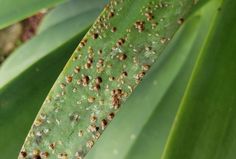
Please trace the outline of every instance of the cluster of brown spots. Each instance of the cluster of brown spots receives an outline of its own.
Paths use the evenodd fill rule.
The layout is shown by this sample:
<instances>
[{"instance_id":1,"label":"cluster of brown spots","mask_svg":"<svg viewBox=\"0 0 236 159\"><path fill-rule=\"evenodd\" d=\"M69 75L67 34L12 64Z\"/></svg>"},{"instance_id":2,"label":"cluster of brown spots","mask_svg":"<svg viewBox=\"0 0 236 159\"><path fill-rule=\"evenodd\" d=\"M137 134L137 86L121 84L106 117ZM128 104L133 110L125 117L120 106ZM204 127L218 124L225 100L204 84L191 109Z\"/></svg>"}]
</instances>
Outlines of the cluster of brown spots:
<instances>
[{"instance_id":1,"label":"cluster of brown spots","mask_svg":"<svg viewBox=\"0 0 236 159\"><path fill-rule=\"evenodd\" d=\"M135 22L134 25L137 30L138 28L138 32L143 32L145 28L144 27L145 22L143 21L138 20L138 21Z\"/></svg>"},{"instance_id":2,"label":"cluster of brown spots","mask_svg":"<svg viewBox=\"0 0 236 159\"><path fill-rule=\"evenodd\" d=\"M111 93L112 97L112 106L116 109L118 109L120 107L121 101L123 94L121 89L115 89L114 91L113 89Z\"/></svg>"},{"instance_id":3,"label":"cluster of brown spots","mask_svg":"<svg viewBox=\"0 0 236 159\"><path fill-rule=\"evenodd\" d=\"M106 119L102 119L101 123L101 127L103 131L104 130L108 123L107 123Z\"/></svg>"},{"instance_id":4,"label":"cluster of brown spots","mask_svg":"<svg viewBox=\"0 0 236 159\"><path fill-rule=\"evenodd\" d=\"M87 128L88 132L97 132L99 129L100 128L95 125L89 125L88 130Z\"/></svg>"},{"instance_id":5,"label":"cluster of brown spots","mask_svg":"<svg viewBox=\"0 0 236 159\"><path fill-rule=\"evenodd\" d=\"M35 126L40 126L43 122L44 121L40 118L37 118L34 123Z\"/></svg>"},{"instance_id":6,"label":"cluster of brown spots","mask_svg":"<svg viewBox=\"0 0 236 159\"><path fill-rule=\"evenodd\" d=\"M144 72L146 71L142 71L140 72L135 76L136 82L137 85L142 79L146 73Z\"/></svg>"},{"instance_id":7,"label":"cluster of brown spots","mask_svg":"<svg viewBox=\"0 0 236 159\"><path fill-rule=\"evenodd\" d=\"M96 132L96 133L92 135L93 139L97 140L100 136L102 134L100 132Z\"/></svg>"},{"instance_id":8,"label":"cluster of brown spots","mask_svg":"<svg viewBox=\"0 0 236 159\"><path fill-rule=\"evenodd\" d=\"M80 71L80 67L78 66L77 65L74 69L75 74L76 73L79 73Z\"/></svg>"},{"instance_id":9,"label":"cluster of brown spots","mask_svg":"<svg viewBox=\"0 0 236 159\"><path fill-rule=\"evenodd\" d=\"M87 86L89 84L89 80L90 80L88 76L86 75L82 75L82 82L83 86Z\"/></svg>"},{"instance_id":10,"label":"cluster of brown spots","mask_svg":"<svg viewBox=\"0 0 236 159\"><path fill-rule=\"evenodd\" d=\"M73 77L71 76L66 76L65 78L67 83L71 83L73 79Z\"/></svg>"},{"instance_id":11,"label":"cluster of brown spots","mask_svg":"<svg viewBox=\"0 0 236 159\"><path fill-rule=\"evenodd\" d=\"M88 140L86 144L86 145L88 148L92 148L94 144L94 141L92 140Z\"/></svg>"},{"instance_id":12,"label":"cluster of brown spots","mask_svg":"<svg viewBox=\"0 0 236 159\"><path fill-rule=\"evenodd\" d=\"M80 49L84 47L86 44L88 40L89 39L84 38L80 43L79 46L78 51L80 51Z\"/></svg>"},{"instance_id":13,"label":"cluster of brown spots","mask_svg":"<svg viewBox=\"0 0 236 159\"><path fill-rule=\"evenodd\" d=\"M59 153L57 157L60 159L68 159L68 154L66 153L60 153L60 155Z\"/></svg>"},{"instance_id":14,"label":"cluster of brown spots","mask_svg":"<svg viewBox=\"0 0 236 159\"><path fill-rule=\"evenodd\" d=\"M179 18L181 19L178 19L177 23L180 24L180 25L184 23L184 18Z\"/></svg>"},{"instance_id":15,"label":"cluster of brown spots","mask_svg":"<svg viewBox=\"0 0 236 159\"><path fill-rule=\"evenodd\" d=\"M117 56L117 58L121 61L126 60L127 56L127 55L123 53L119 53Z\"/></svg>"},{"instance_id":16,"label":"cluster of brown spots","mask_svg":"<svg viewBox=\"0 0 236 159\"><path fill-rule=\"evenodd\" d=\"M147 19L147 21L150 21L154 19L154 15L150 12L146 12L145 15Z\"/></svg>"}]
</instances>

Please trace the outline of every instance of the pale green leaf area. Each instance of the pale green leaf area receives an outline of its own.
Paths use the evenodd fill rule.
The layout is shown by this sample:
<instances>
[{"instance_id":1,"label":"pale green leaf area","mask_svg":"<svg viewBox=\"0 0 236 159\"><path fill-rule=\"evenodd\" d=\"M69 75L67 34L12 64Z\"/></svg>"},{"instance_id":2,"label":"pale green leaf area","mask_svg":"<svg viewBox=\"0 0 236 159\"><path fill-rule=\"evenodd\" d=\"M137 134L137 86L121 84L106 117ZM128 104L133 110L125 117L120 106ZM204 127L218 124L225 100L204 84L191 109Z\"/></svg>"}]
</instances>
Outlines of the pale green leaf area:
<instances>
[{"instance_id":1,"label":"pale green leaf area","mask_svg":"<svg viewBox=\"0 0 236 159\"><path fill-rule=\"evenodd\" d=\"M64 4L59 6L47 14L47 15L43 20L41 25L39 26L38 33L40 33L50 27L52 27L52 26L62 22L69 18L78 16L82 14L86 14L86 12L94 10L98 10L101 11L104 7L108 0L71 0L68 2L64 3ZM88 15L87 15L88 17L90 16Z\"/></svg>"},{"instance_id":2,"label":"pale green leaf area","mask_svg":"<svg viewBox=\"0 0 236 159\"><path fill-rule=\"evenodd\" d=\"M113 117L123 105L122 104L135 89L151 66L157 59L172 38L174 34L182 24L190 11L196 4L187 0L175 1L168 0L164 2L149 0L145 1L141 0L135 1L122 1L112 0L107 6L75 51L73 55L58 78L47 97L26 139L20 154L19 158L29 158L41 156L46 154L52 158L77 158L84 157L94 144Z\"/></svg>"},{"instance_id":3,"label":"pale green leaf area","mask_svg":"<svg viewBox=\"0 0 236 159\"><path fill-rule=\"evenodd\" d=\"M45 31L41 33L31 40L23 45L12 54L0 70L0 80L4 81L0 88L0 139L1 159L10 159L17 158L18 153L26 135L44 99L66 62L77 45L87 31L89 27L96 18L101 10L99 6L104 4L102 0L98 7L90 10L85 10L81 13L76 6L69 9L80 12L76 16L69 16L64 19L63 22L59 22L55 25L47 27ZM49 18L45 17L49 20L57 17L57 14ZM67 6L69 2L59 5L62 9L64 4ZM66 30L68 30L66 34L60 34ZM43 20L42 25L45 23ZM57 13L53 10L51 10L55 13ZM12 72L12 74L8 73Z\"/></svg>"},{"instance_id":4,"label":"pale green leaf area","mask_svg":"<svg viewBox=\"0 0 236 159\"><path fill-rule=\"evenodd\" d=\"M0 0L0 29L15 23L16 22L26 18L36 13L42 9L45 8L51 7L60 2L66 1L64 0Z\"/></svg>"}]
</instances>

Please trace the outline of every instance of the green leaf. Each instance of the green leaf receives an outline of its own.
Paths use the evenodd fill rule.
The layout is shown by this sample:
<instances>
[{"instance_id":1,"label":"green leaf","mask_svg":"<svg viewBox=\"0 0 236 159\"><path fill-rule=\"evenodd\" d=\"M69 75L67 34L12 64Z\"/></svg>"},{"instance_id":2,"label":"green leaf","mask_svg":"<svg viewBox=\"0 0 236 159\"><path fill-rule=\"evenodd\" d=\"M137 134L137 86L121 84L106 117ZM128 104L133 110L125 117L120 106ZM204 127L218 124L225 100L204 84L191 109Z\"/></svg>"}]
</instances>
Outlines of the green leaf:
<instances>
[{"instance_id":1,"label":"green leaf","mask_svg":"<svg viewBox=\"0 0 236 159\"><path fill-rule=\"evenodd\" d=\"M79 14L75 17L69 17L62 22L49 28L43 32L14 52L4 64L0 70L1 83L0 92L0 136L2 136L0 139L1 158L17 158L17 155L26 135L39 108L51 87L51 86L60 72L73 51L88 29L88 28L97 16L101 9L94 9L84 13ZM65 31L68 30L66 34L59 34ZM12 75L8 75L11 71ZM68 4L62 4L63 6Z\"/></svg>"},{"instance_id":2,"label":"green leaf","mask_svg":"<svg viewBox=\"0 0 236 159\"><path fill-rule=\"evenodd\" d=\"M31 129L20 154L21 157L27 156L28 157L50 156L50 158L60 158L84 157L93 145L118 109L133 91L150 67L157 59L181 24L187 16L194 3L188 0L176 1L155 2L152 0L140 0L136 1L111 1L98 19L82 41L69 61L51 90L38 115Z\"/></svg>"},{"instance_id":3,"label":"green leaf","mask_svg":"<svg viewBox=\"0 0 236 159\"><path fill-rule=\"evenodd\" d=\"M166 51L162 54L154 67L134 93L125 104L116 117L86 157L86 159L93 159L97 158L108 159L151 159L155 158L160 159L231 159L235 158L235 154L236 140L235 135L236 131L235 110L235 86L236 77L235 73L236 67L235 58L235 41L236 31L235 22L236 16L235 11L236 3L228 0L223 1L211 1L194 15L189 20L184 28L179 32Z\"/></svg>"},{"instance_id":4,"label":"green leaf","mask_svg":"<svg viewBox=\"0 0 236 159\"><path fill-rule=\"evenodd\" d=\"M147 75L147 76L121 109L112 123L103 134L98 142L85 158L90 159L101 158L106 159L110 158L115 159L138 159L145 158L149 159L156 158L160 159L165 147L168 136L173 123L188 82L192 72L198 54L210 28L211 22L217 12L218 5L212 7L212 2L190 17L183 28L176 34L173 40Z\"/></svg>"},{"instance_id":5,"label":"green leaf","mask_svg":"<svg viewBox=\"0 0 236 159\"><path fill-rule=\"evenodd\" d=\"M52 7L54 5L60 2L65 1L63 0L0 0L0 5L1 3L0 10L0 29L1 29L14 23L21 20L26 18L36 13L40 10L44 8Z\"/></svg>"},{"instance_id":6,"label":"green leaf","mask_svg":"<svg viewBox=\"0 0 236 159\"><path fill-rule=\"evenodd\" d=\"M236 5L236 1L224 0L221 6L218 8L219 12L211 24L212 26L208 33L206 40L199 54L186 90L182 99L180 105L176 118L169 137L165 153L162 159L177 158L196 158L207 159L211 158L218 159L235 159L236 135L236 122L235 118L236 108L235 92L236 86L235 82L236 78L235 69L236 71L236 65L235 61L236 57L235 53L236 49L235 46L236 26L235 22L236 18L236 13L235 9ZM173 146L178 144L179 147ZM187 153L183 151L187 149Z\"/></svg>"},{"instance_id":7,"label":"green leaf","mask_svg":"<svg viewBox=\"0 0 236 159\"><path fill-rule=\"evenodd\" d=\"M47 15L42 21L42 22L39 27L38 32L39 33L40 33L48 28L63 22L64 21L69 18L78 16L82 14L86 14L86 12L88 12L92 10L102 10L104 6L107 2L107 0L88 0L90 1L82 0L70 0L70 1L59 6L47 14Z\"/></svg>"}]
</instances>

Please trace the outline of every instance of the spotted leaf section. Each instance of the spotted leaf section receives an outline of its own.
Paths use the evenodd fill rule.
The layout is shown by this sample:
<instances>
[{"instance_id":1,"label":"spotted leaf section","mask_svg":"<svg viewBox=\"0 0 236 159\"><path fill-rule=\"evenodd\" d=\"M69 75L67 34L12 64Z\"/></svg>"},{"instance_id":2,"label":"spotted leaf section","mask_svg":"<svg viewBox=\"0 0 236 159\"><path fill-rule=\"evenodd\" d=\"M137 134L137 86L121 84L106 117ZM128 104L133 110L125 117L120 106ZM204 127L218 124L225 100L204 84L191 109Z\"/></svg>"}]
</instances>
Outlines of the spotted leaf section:
<instances>
[{"instance_id":1,"label":"spotted leaf section","mask_svg":"<svg viewBox=\"0 0 236 159\"><path fill-rule=\"evenodd\" d=\"M70 159L82 159L93 146L104 130L114 117L123 103L129 96L140 82L155 61L171 39L174 34L183 22L191 8L195 5L196 1L184 0L111 0L95 23L79 45L54 85L43 105L27 137L19 156L19 158L47 158Z\"/></svg>"}]
</instances>

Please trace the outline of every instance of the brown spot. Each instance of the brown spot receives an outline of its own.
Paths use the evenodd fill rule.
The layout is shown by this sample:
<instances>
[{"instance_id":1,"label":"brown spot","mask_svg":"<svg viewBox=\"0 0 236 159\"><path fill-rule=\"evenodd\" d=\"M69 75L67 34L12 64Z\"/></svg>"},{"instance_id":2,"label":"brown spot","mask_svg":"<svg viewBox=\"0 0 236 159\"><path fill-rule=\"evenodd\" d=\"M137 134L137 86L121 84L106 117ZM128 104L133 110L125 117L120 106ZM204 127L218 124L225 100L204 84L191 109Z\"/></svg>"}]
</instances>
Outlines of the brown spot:
<instances>
[{"instance_id":1,"label":"brown spot","mask_svg":"<svg viewBox=\"0 0 236 159\"><path fill-rule=\"evenodd\" d=\"M108 123L107 123L106 119L102 119L101 123L101 127L103 131L104 130Z\"/></svg>"},{"instance_id":2,"label":"brown spot","mask_svg":"<svg viewBox=\"0 0 236 159\"><path fill-rule=\"evenodd\" d=\"M71 59L74 61L78 59L78 56L75 56Z\"/></svg>"},{"instance_id":3,"label":"brown spot","mask_svg":"<svg viewBox=\"0 0 236 159\"><path fill-rule=\"evenodd\" d=\"M81 129L78 134L80 138L81 137L83 136L83 131Z\"/></svg>"},{"instance_id":4,"label":"brown spot","mask_svg":"<svg viewBox=\"0 0 236 159\"><path fill-rule=\"evenodd\" d=\"M114 17L115 13L112 11L108 13L108 17L110 18Z\"/></svg>"},{"instance_id":5,"label":"brown spot","mask_svg":"<svg viewBox=\"0 0 236 159\"><path fill-rule=\"evenodd\" d=\"M92 35L93 39L97 39L99 35L97 34L99 33L95 33Z\"/></svg>"},{"instance_id":6,"label":"brown spot","mask_svg":"<svg viewBox=\"0 0 236 159\"><path fill-rule=\"evenodd\" d=\"M148 21L151 21L154 17L152 13L148 12L146 12L145 15Z\"/></svg>"},{"instance_id":7,"label":"brown spot","mask_svg":"<svg viewBox=\"0 0 236 159\"><path fill-rule=\"evenodd\" d=\"M125 42L125 39L121 38L117 41L116 45L118 46L122 46Z\"/></svg>"},{"instance_id":8,"label":"brown spot","mask_svg":"<svg viewBox=\"0 0 236 159\"><path fill-rule=\"evenodd\" d=\"M89 83L89 77L85 75L82 77L82 82L83 86L87 86Z\"/></svg>"},{"instance_id":9,"label":"brown spot","mask_svg":"<svg viewBox=\"0 0 236 159\"><path fill-rule=\"evenodd\" d=\"M142 68L144 71L148 71L150 69L150 65L146 64L144 64L143 66L142 64Z\"/></svg>"},{"instance_id":10,"label":"brown spot","mask_svg":"<svg viewBox=\"0 0 236 159\"><path fill-rule=\"evenodd\" d=\"M48 158L49 157L49 153L47 152L42 152L41 155L43 158Z\"/></svg>"},{"instance_id":11,"label":"brown spot","mask_svg":"<svg viewBox=\"0 0 236 159\"><path fill-rule=\"evenodd\" d=\"M21 151L20 154L21 157L25 158L27 156L27 152L23 151Z\"/></svg>"},{"instance_id":12,"label":"brown spot","mask_svg":"<svg viewBox=\"0 0 236 159\"><path fill-rule=\"evenodd\" d=\"M116 27L112 27L111 30L111 32L116 32L117 30L117 28Z\"/></svg>"},{"instance_id":13,"label":"brown spot","mask_svg":"<svg viewBox=\"0 0 236 159\"><path fill-rule=\"evenodd\" d=\"M95 97L90 96L89 98L88 96L88 101L89 103L93 103L95 101Z\"/></svg>"},{"instance_id":14,"label":"brown spot","mask_svg":"<svg viewBox=\"0 0 236 159\"><path fill-rule=\"evenodd\" d=\"M102 83L102 78L101 77L97 77L95 80L96 84L98 84Z\"/></svg>"},{"instance_id":15,"label":"brown spot","mask_svg":"<svg viewBox=\"0 0 236 159\"><path fill-rule=\"evenodd\" d=\"M184 23L184 18L180 18L180 20L179 18L177 22L179 23L177 24L181 24L180 25Z\"/></svg>"},{"instance_id":16,"label":"brown spot","mask_svg":"<svg viewBox=\"0 0 236 159\"><path fill-rule=\"evenodd\" d=\"M60 86L63 90L66 86L64 83L61 83Z\"/></svg>"},{"instance_id":17,"label":"brown spot","mask_svg":"<svg viewBox=\"0 0 236 159\"><path fill-rule=\"evenodd\" d=\"M112 111L107 117L107 119L111 121L114 117L115 115Z\"/></svg>"},{"instance_id":18,"label":"brown spot","mask_svg":"<svg viewBox=\"0 0 236 159\"><path fill-rule=\"evenodd\" d=\"M121 61L125 60L127 57L127 55L123 53L121 53L117 55L117 58Z\"/></svg>"},{"instance_id":19,"label":"brown spot","mask_svg":"<svg viewBox=\"0 0 236 159\"><path fill-rule=\"evenodd\" d=\"M98 131L99 127L96 127L96 125L89 125L88 130L90 132L94 132Z\"/></svg>"},{"instance_id":20,"label":"brown spot","mask_svg":"<svg viewBox=\"0 0 236 159\"><path fill-rule=\"evenodd\" d=\"M109 76L109 81L114 81L115 79L114 75L113 77L112 75L110 78Z\"/></svg>"},{"instance_id":21,"label":"brown spot","mask_svg":"<svg viewBox=\"0 0 236 159\"><path fill-rule=\"evenodd\" d=\"M164 44L168 41L167 40L164 36L163 39L162 37L160 41L163 45Z\"/></svg>"},{"instance_id":22,"label":"brown spot","mask_svg":"<svg viewBox=\"0 0 236 159\"><path fill-rule=\"evenodd\" d=\"M100 48L98 51L99 56L100 55L102 54L102 50Z\"/></svg>"},{"instance_id":23,"label":"brown spot","mask_svg":"<svg viewBox=\"0 0 236 159\"><path fill-rule=\"evenodd\" d=\"M40 155L33 155L33 159L41 159Z\"/></svg>"},{"instance_id":24,"label":"brown spot","mask_svg":"<svg viewBox=\"0 0 236 159\"><path fill-rule=\"evenodd\" d=\"M66 76L66 81L67 83L71 83L73 79L72 76Z\"/></svg>"},{"instance_id":25,"label":"brown spot","mask_svg":"<svg viewBox=\"0 0 236 159\"><path fill-rule=\"evenodd\" d=\"M94 84L96 85L92 88L96 91L97 91L101 89L100 85L98 84Z\"/></svg>"},{"instance_id":26,"label":"brown spot","mask_svg":"<svg viewBox=\"0 0 236 159\"><path fill-rule=\"evenodd\" d=\"M51 143L49 146L49 149L54 150L56 145L55 143Z\"/></svg>"},{"instance_id":27,"label":"brown spot","mask_svg":"<svg viewBox=\"0 0 236 159\"><path fill-rule=\"evenodd\" d=\"M91 66L91 63L87 63L84 65L85 69L87 69L91 68L92 64Z\"/></svg>"},{"instance_id":28,"label":"brown spot","mask_svg":"<svg viewBox=\"0 0 236 159\"><path fill-rule=\"evenodd\" d=\"M127 77L128 75L128 74L125 70L123 73L122 71L122 76Z\"/></svg>"},{"instance_id":29,"label":"brown spot","mask_svg":"<svg viewBox=\"0 0 236 159\"><path fill-rule=\"evenodd\" d=\"M90 122L92 123L96 122L97 118L95 115L91 115L90 118Z\"/></svg>"},{"instance_id":30,"label":"brown spot","mask_svg":"<svg viewBox=\"0 0 236 159\"><path fill-rule=\"evenodd\" d=\"M79 73L80 71L80 67L78 66L76 66L74 70L75 73Z\"/></svg>"}]
</instances>

